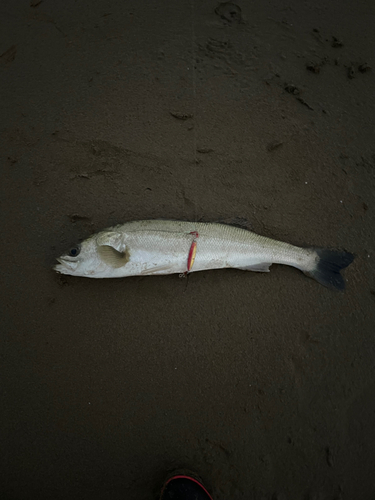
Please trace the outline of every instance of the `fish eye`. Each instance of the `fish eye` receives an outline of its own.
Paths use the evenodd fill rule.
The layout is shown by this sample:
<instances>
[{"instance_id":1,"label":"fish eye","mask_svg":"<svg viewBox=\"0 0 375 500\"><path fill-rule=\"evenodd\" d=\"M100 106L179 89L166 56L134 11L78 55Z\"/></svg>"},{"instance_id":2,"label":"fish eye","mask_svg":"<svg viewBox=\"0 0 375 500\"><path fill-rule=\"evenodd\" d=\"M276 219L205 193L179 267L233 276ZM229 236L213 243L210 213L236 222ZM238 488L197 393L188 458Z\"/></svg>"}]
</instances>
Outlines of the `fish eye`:
<instances>
[{"instance_id":1,"label":"fish eye","mask_svg":"<svg viewBox=\"0 0 375 500\"><path fill-rule=\"evenodd\" d=\"M76 245L78 246L72 247L69 251L69 255L73 257L77 257L79 255L80 251L80 246Z\"/></svg>"}]
</instances>

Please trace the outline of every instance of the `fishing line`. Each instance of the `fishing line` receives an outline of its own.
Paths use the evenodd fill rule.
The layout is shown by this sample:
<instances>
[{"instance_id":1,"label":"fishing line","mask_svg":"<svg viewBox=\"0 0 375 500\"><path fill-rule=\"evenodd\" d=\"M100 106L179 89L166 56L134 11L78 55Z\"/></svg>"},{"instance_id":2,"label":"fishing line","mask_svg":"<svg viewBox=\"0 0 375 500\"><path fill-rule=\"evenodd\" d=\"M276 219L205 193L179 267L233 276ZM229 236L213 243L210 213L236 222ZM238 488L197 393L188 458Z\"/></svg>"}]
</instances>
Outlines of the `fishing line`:
<instances>
[{"instance_id":1,"label":"fishing line","mask_svg":"<svg viewBox=\"0 0 375 500\"><path fill-rule=\"evenodd\" d=\"M194 152L193 150L194 170L194 183L193 190L195 195L194 198L195 209L194 220L196 223L198 220L198 196L196 187L198 179L197 145L196 117L196 78L195 65L196 61L195 52L195 45L196 39L195 35L194 20L195 15L194 4L194 0L191 0L191 34L192 56L192 79L193 101L193 144Z\"/></svg>"}]
</instances>

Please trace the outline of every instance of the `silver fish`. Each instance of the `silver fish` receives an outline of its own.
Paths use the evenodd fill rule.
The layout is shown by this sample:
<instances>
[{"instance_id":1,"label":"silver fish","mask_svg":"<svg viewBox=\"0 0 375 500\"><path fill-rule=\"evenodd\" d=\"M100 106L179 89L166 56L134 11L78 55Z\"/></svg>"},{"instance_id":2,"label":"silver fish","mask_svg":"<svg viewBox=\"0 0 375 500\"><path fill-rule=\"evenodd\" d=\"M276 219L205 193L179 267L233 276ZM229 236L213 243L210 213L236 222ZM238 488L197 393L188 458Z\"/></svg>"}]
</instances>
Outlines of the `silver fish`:
<instances>
[{"instance_id":1,"label":"silver fish","mask_svg":"<svg viewBox=\"0 0 375 500\"><path fill-rule=\"evenodd\" d=\"M343 251L314 248L303 248L255 234L254 232L227 224L160 220L143 220L130 222L110 228L93 235L56 260L60 263L53 268L59 273L94 278L109 278L135 276L170 274L176 273L183 275L192 272L224 268L234 268L259 272L269 272L269 267L273 264L282 264L295 267L325 286L344 290L345 284L339 270L348 266L354 259L353 254Z\"/></svg>"}]
</instances>

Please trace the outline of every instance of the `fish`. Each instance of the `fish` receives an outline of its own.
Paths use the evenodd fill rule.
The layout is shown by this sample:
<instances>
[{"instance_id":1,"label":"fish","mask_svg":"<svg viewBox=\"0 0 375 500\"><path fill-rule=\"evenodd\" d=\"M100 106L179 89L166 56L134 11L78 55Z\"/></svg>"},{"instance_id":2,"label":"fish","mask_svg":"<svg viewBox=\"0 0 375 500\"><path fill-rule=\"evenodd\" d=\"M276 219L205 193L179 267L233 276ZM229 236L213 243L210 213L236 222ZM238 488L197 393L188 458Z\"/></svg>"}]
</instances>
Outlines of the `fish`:
<instances>
[{"instance_id":1,"label":"fish","mask_svg":"<svg viewBox=\"0 0 375 500\"><path fill-rule=\"evenodd\" d=\"M268 272L271 264L282 264L296 268L326 287L341 290L345 289L345 283L340 271L353 262L354 254L341 250L333 250L326 248L304 248L256 234L247 228L215 222L194 222L171 220L141 220L128 222L103 230L74 246L57 260L54 270L61 274L93 278L118 278L134 276L177 274L184 276L193 272L226 268L232 268L257 272Z\"/></svg>"}]
</instances>

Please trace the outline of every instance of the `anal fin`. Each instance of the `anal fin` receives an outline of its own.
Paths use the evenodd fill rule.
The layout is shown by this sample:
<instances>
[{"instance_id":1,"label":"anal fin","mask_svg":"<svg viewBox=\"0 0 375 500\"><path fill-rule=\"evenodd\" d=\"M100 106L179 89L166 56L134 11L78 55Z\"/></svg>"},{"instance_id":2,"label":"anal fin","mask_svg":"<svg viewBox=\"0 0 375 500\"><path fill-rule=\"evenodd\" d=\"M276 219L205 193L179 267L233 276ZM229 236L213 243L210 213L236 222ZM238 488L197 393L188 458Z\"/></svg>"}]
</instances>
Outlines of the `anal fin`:
<instances>
[{"instance_id":1,"label":"anal fin","mask_svg":"<svg viewBox=\"0 0 375 500\"><path fill-rule=\"evenodd\" d=\"M269 267L273 264L272 263L268 263L264 262L265 263L261 263L247 266L238 268L239 269L248 271L259 272L268 272L270 271Z\"/></svg>"}]
</instances>

